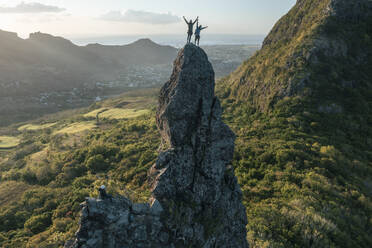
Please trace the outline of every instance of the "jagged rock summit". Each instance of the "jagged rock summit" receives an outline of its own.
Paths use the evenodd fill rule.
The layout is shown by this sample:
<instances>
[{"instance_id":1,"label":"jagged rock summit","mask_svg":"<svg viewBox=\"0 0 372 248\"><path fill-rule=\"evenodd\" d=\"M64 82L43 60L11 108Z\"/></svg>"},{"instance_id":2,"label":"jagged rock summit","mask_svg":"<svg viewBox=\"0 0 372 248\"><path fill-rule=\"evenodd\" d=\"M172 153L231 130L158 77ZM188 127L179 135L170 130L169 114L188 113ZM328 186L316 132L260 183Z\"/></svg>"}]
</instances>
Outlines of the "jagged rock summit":
<instances>
[{"instance_id":1,"label":"jagged rock summit","mask_svg":"<svg viewBox=\"0 0 372 248\"><path fill-rule=\"evenodd\" d=\"M161 151L157 161L149 172L149 181L152 186L152 196L151 203L134 204L124 197L105 200L89 198L83 203L80 225L75 241L67 242L65 247L193 247L218 247L247 248L246 233L247 222L245 208L242 203L242 194L233 171L229 166L233 156L235 135L221 120L222 111L219 101L214 94L214 72L206 54L201 48L188 44L179 53L174 63L174 68L171 78L161 89L156 120L162 139Z\"/></svg>"}]
</instances>

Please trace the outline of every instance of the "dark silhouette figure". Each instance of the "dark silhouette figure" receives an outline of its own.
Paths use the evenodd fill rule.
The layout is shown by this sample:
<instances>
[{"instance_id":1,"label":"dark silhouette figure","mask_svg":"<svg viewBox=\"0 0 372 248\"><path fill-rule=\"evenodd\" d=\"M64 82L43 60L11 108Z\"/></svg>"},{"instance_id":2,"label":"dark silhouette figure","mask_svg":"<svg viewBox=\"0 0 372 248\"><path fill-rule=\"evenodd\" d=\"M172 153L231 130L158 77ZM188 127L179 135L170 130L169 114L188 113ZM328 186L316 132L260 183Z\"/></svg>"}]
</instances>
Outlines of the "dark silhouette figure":
<instances>
[{"instance_id":1,"label":"dark silhouette figure","mask_svg":"<svg viewBox=\"0 0 372 248\"><path fill-rule=\"evenodd\" d=\"M188 26L188 32L187 43L190 43L191 41L191 40L193 33L193 29L194 25L198 20L199 17L197 17L195 21L192 21L192 19L188 22L184 16L183 17L184 20Z\"/></svg>"},{"instance_id":2,"label":"dark silhouette figure","mask_svg":"<svg viewBox=\"0 0 372 248\"><path fill-rule=\"evenodd\" d=\"M109 198L109 196L106 192L105 186L103 185L98 189L99 191L99 199L103 199L102 200Z\"/></svg>"},{"instance_id":3,"label":"dark silhouette figure","mask_svg":"<svg viewBox=\"0 0 372 248\"><path fill-rule=\"evenodd\" d=\"M201 24L200 26L197 18L197 24L195 32L195 43L198 47L199 45L200 39L200 35L201 31L207 28L208 28L208 26L204 27Z\"/></svg>"}]
</instances>

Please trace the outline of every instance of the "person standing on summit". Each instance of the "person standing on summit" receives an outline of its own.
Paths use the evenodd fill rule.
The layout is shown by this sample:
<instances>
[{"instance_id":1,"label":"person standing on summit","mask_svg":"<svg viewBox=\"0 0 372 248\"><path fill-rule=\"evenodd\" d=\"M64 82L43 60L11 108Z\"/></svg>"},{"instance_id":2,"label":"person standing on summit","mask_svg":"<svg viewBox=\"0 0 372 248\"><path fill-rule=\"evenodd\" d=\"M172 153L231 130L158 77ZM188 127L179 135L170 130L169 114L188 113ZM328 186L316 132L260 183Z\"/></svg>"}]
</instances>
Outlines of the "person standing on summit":
<instances>
[{"instance_id":1,"label":"person standing on summit","mask_svg":"<svg viewBox=\"0 0 372 248\"><path fill-rule=\"evenodd\" d=\"M197 17L195 21L192 21L192 19L188 22L184 16L183 17L184 20L188 26L188 32L187 43L190 43L191 41L192 36L193 34L193 30L194 24L198 21L199 17Z\"/></svg>"},{"instance_id":2,"label":"person standing on summit","mask_svg":"<svg viewBox=\"0 0 372 248\"><path fill-rule=\"evenodd\" d=\"M201 24L200 26L198 21L197 19L197 24L195 32L195 45L199 46L200 38L200 32L204 29L208 28L208 26L204 27Z\"/></svg>"}]
</instances>

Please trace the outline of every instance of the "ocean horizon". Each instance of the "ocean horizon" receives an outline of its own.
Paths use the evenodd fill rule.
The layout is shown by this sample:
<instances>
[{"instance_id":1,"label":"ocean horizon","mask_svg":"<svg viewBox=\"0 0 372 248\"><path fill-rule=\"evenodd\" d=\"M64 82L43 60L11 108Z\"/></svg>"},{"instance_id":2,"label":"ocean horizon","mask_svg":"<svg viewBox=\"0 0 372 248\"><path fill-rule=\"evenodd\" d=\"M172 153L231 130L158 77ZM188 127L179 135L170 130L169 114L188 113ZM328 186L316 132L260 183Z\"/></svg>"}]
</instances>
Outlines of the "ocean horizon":
<instances>
[{"instance_id":1,"label":"ocean horizon","mask_svg":"<svg viewBox=\"0 0 372 248\"><path fill-rule=\"evenodd\" d=\"M157 43L163 45L168 45L173 46L178 48L183 46L186 42L187 35L175 34L177 35L131 35L109 36L84 37L74 38L70 38L74 43L83 46L89 44L98 43L104 45L124 45L132 43L140 39L148 38ZM247 35L225 34L206 34L201 37L200 45L255 45L261 45L264 39L265 35Z\"/></svg>"}]
</instances>

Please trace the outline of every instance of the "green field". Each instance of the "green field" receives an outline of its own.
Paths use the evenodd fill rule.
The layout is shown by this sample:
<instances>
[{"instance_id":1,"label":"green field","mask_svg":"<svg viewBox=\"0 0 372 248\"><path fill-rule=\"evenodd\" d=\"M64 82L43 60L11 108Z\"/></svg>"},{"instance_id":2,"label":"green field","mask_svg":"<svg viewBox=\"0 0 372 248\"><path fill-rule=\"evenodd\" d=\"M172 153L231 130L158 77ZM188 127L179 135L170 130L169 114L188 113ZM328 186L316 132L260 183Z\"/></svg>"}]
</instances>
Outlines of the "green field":
<instances>
[{"instance_id":1,"label":"green field","mask_svg":"<svg viewBox=\"0 0 372 248\"><path fill-rule=\"evenodd\" d=\"M16 137L8 136L0 136L0 149L10 149L15 147L19 145L20 139Z\"/></svg>"},{"instance_id":2,"label":"green field","mask_svg":"<svg viewBox=\"0 0 372 248\"><path fill-rule=\"evenodd\" d=\"M39 124L41 125L35 124L27 124L22 126L17 129L20 131L26 131L24 130L30 131L34 131L50 128L56 125L58 123L47 123L45 124Z\"/></svg>"},{"instance_id":3,"label":"green field","mask_svg":"<svg viewBox=\"0 0 372 248\"><path fill-rule=\"evenodd\" d=\"M129 119L134 118L150 113L150 110L146 109L139 110L135 109L129 109L113 108L109 109L105 108L99 108L84 115L84 117L89 117L96 118L98 112L99 114L99 118L116 119Z\"/></svg>"},{"instance_id":4,"label":"green field","mask_svg":"<svg viewBox=\"0 0 372 248\"><path fill-rule=\"evenodd\" d=\"M94 121L87 121L83 122L79 122L73 123L67 126L62 129L55 132L55 134L65 134L63 133L70 134L77 133L96 128L96 125Z\"/></svg>"}]
</instances>

